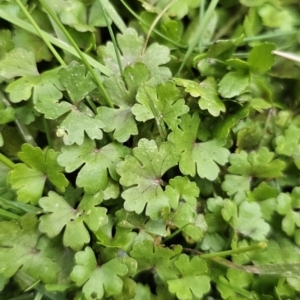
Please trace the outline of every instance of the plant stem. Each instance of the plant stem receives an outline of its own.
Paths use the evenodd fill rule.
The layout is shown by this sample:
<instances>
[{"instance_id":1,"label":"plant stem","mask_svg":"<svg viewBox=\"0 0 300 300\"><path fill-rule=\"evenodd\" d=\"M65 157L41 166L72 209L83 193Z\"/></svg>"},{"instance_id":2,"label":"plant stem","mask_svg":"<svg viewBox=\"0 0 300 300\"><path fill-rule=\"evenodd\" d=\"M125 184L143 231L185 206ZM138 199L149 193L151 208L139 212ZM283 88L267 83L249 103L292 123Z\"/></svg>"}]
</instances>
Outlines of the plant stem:
<instances>
[{"instance_id":1,"label":"plant stem","mask_svg":"<svg viewBox=\"0 0 300 300\"><path fill-rule=\"evenodd\" d=\"M165 243L167 241L171 239L182 231L185 227L189 225L189 223L185 225L180 228L179 228L171 234L165 238L164 238L163 242Z\"/></svg>"},{"instance_id":2,"label":"plant stem","mask_svg":"<svg viewBox=\"0 0 300 300\"><path fill-rule=\"evenodd\" d=\"M260 242L260 243L252 245L247 247L243 247L236 249L218 252L201 254L200 255L201 258L207 258L222 257L231 255L235 254L239 254L242 253L256 250L263 249L267 247L267 244L264 242Z\"/></svg>"},{"instance_id":3,"label":"plant stem","mask_svg":"<svg viewBox=\"0 0 300 300\"><path fill-rule=\"evenodd\" d=\"M169 10L171 6L177 2L179 0L173 0L167 5L165 7L157 16L154 20L150 27L146 37L142 51L142 56L145 52L147 47L148 42L152 32L159 21L164 14Z\"/></svg>"},{"instance_id":4,"label":"plant stem","mask_svg":"<svg viewBox=\"0 0 300 300\"><path fill-rule=\"evenodd\" d=\"M187 49L187 46L181 45L179 44L175 41L169 38L157 30L155 29L153 29L153 32L157 34L159 36L175 46L182 49ZM122 0L120 0L121 2L132 15L141 23L145 26L149 28L150 28L150 25L146 22L141 19L126 3Z\"/></svg>"},{"instance_id":5,"label":"plant stem","mask_svg":"<svg viewBox=\"0 0 300 300\"><path fill-rule=\"evenodd\" d=\"M1 152L0 154L0 162L2 163L11 169L14 169L15 165L16 164L4 155Z\"/></svg>"},{"instance_id":6,"label":"plant stem","mask_svg":"<svg viewBox=\"0 0 300 300\"><path fill-rule=\"evenodd\" d=\"M40 1L47 12L56 23L65 35L67 38L69 42L74 48L80 57L85 66L89 71L93 77L99 89L103 94L106 100L107 104L111 107L113 107L113 104L110 98L95 71L88 62L86 58L81 51L78 46L69 33L60 21L56 14L52 11L45 1L46 0L38 0Z\"/></svg>"}]
</instances>

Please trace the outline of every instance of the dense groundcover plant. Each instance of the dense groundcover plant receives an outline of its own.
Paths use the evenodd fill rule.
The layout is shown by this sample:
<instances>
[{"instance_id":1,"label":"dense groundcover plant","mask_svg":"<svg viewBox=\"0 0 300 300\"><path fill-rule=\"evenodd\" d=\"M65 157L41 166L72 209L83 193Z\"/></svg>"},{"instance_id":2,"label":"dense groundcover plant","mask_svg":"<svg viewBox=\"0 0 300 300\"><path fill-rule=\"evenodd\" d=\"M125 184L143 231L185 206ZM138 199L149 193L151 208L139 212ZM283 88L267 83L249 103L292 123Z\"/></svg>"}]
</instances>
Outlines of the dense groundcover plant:
<instances>
[{"instance_id":1,"label":"dense groundcover plant","mask_svg":"<svg viewBox=\"0 0 300 300\"><path fill-rule=\"evenodd\" d=\"M300 299L300 124L299 111L300 105L299 31L300 9L298 0L148 0L142 1L100 0L0 0L0 299L26 299L79 300L102 299L116 300L277 299Z\"/></svg>"}]
</instances>

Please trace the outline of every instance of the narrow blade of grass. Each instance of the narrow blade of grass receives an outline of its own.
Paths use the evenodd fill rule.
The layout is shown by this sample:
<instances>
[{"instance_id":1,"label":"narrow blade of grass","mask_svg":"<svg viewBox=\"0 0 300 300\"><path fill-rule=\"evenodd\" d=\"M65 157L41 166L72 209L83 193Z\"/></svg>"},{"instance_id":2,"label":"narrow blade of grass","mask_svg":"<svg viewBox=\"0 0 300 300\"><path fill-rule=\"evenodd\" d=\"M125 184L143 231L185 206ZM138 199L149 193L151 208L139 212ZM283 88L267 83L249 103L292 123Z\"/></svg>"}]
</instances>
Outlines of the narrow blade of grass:
<instances>
[{"instance_id":1,"label":"narrow blade of grass","mask_svg":"<svg viewBox=\"0 0 300 300\"><path fill-rule=\"evenodd\" d=\"M195 37L193 41L190 45L176 74L175 77L179 74L185 65L188 59L196 46L202 35L217 5L219 0L212 0L207 10L204 15L203 19L200 22L199 28L198 29L195 35Z\"/></svg>"},{"instance_id":2,"label":"narrow blade of grass","mask_svg":"<svg viewBox=\"0 0 300 300\"><path fill-rule=\"evenodd\" d=\"M37 32L41 39L43 39L43 40L50 50L59 63L63 66L67 65L65 63L56 50L49 41L40 29L39 27L31 16L30 14L20 0L16 0L17 3L21 9Z\"/></svg>"},{"instance_id":3,"label":"narrow blade of grass","mask_svg":"<svg viewBox=\"0 0 300 300\"><path fill-rule=\"evenodd\" d=\"M39 208L35 206L28 204L20 202L7 200L1 197L0 198L0 205L5 208L9 208L14 209L20 212L21 213L28 213L37 214L41 212L42 210Z\"/></svg>"},{"instance_id":4,"label":"narrow blade of grass","mask_svg":"<svg viewBox=\"0 0 300 300\"><path fill-rule=\"evenodd\" d=\"M14 16L8 14L4 11L0 9L0 17L13 24L25 30L34 34L34 35L38 35L36 31L33 26L22 20ZM54 45L78 58L80 58L79 54L76 51L72 46L59 39L56 38L44 31L42 31L43 35ZM95 68L99 69L101 73L107 76L111 75L112 71L108 68L97 61L91 57L81 52L81 53L85 58L89 64Z\"/></svg>"},{"instance_id":5,"label":"narrow blade of grass","mask_svg":"<svg viewBox=\"0 0 300 300\"><path fill-rule=\"evenodd\" d=\"M183 49L187 49L187 46L179 44L175 41L169 38L157 30L155 29L153 29L153 32L165 40L177 47ZM121 0L120 0L121 2L131 15L135 17L140 23L149 28L150 28L150 25L146 22L141 19L127 4L125 1Z\"/></svg>"},{"instance_id":6,"label":"narrow blade of grass","mask_svg":"<svg viewBox=\"0 0 300 300\"><path fill-rule=\"evenodd\" d=\"M109 17L119 30L123 33L126 29L127 28L123 20L119 15L112 4L111 4L109 0L101 0L103 8L105 10Z\"/></svg>"},{"instance_id":7,"label":"narrow blade of grass","mask_svg":"<svg viewBox=\"0 0 300 300\"><path fill-rule=\"evenodd\" d=\"M0 217L4 217L4 218L12 220L16 220L19 219L20 216L16 214L12 213L1 208L0 209Z\"/></svg>"},{"instance_id":8,"label":"narrow blade of grass","mask_svg":"<svg viewBox=\"0 0 300 300\"><path fill-rule=\"evenodd\" d=\"M171 8L171 6L175 4L178 0L173 0L167 5L165 7L157 16L154 20L150 27L146 37L142 51L142 53L143 55L146 50L149 39L155 27L164 14Z\"/></svg>"},{"instance_id":9,"label":"narrow blade of grass","mask_svg":"<svg viewBox=\"0 0 300 300\"><path fill-rule=\"evenodd\" d=\"M123 67L122 66L120 54L115 36L110 23L107 16L106 9L103 4L102 1L104 0L98 0L101 7L109 32L111 38L113 43L116 56L120 73L123 79L124 79Z\"/></svg>"},{"instance_id":10,"label":"narrow blade of grass","mask_svg":"<svg viewBox=\"0 0 300 300\"><path fill-rule=\"evenodd\" d=\"M15 275L16 279L23 283L25 286L30 287L41 293L49 299L54 300L67 300L67 298L66 297L62 295L57 293L51 292L46 291L45 287L41 284L40 283L36 283L37 281L33 278L22 271L19 270Z\"/></svg>"}]
</instances>

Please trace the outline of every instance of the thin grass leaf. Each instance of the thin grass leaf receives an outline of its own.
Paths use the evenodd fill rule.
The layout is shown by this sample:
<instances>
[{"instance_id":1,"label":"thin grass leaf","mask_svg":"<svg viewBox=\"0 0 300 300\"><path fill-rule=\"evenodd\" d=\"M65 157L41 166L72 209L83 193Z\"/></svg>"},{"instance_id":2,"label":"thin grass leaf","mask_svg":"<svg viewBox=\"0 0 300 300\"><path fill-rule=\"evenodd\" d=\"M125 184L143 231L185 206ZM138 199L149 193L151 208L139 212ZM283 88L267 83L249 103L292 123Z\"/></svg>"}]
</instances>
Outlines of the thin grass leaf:
<instances>
[{"instance_id":1,"label":"thin grass leaf","mask_svg":"<svg viewBox=\"0 0 300 300\"><path fill-rule=\"evenodd\" d=\"M23 214L25 213L38 214L42 211L41 209L35 206L28 204L20 202L15 201L7 200L1 197L0 198L0 205L5 208L7 209L10 208L18 211Z\"/></svg>"},{"instance_id":2,"label":"thin grass leaf","mask_svg":"<svg viewBox=\"0 0 300 300\"><path fill-rule=\"evenodd\" d=\"M169 38L163 34L159 31L155 29L153 29L153 32L170 43L179 48L183 49L187 49L187 46L186 46L179 44L175 41ZM147 27L150 28L149 24L141 19L127 4L125 1L121 0L120 0L121 2L130 13L131 14L142 24Z\"/></svg>"},{"instance_id":3,"label":"thin grass leaf","mask_svg":"<svg viewBox=\"0 0 300 300\"><path fill-rule=\"evenodd\" d=\"M10 212L0 208L0 217L2 217L6 219L15 220L19 219L20 216L16 214Z\"/></svg>"},{"instance_id":4,"label":"thin grass leaf","mask_svg":"<svg viewBox=\"0 0 300 300\"><path fill-rule=\"evenodd\" d=\"M120 73L123 79L124 79L124 74L122 65L121 61L120 52L118 48L117 42L113 31L110 23L107 16L106 9L102 3L103 0L98 0L102 10L109 32L111 38L113 43L116 56L119 68Z\"/></svg>"},{"instance_id":5,"label":"thin grass leaf","mask_svg":"<svg viewBox=\"0 0 300 300\"><path fill-rule=\"evenodd\" d=\"M22 3L20 0L16 0L17 3L28 19L31 23L33 27L34 27L38 34L48 47L52 53L61 65L63 66L67 65L65 63L54 47L52 45L34 20L31 16L26 8Z\"/></svg>"},{"instance_id":6,"label":"thin grass leaf","mask_svg":"<svg viewBox=\"0 0 300 300\"><path fill-rule=\"evenodd\" d=\"M166 6L157 16L154 20L150 27L146 37L142 51L142 54L144 54L146 50L149 39L155 27L164 14L179 0L173 0L167 5Z\"/></svg>"},{"instance_id":7,"label":"thin grass leaf","mask_svg":"<svg viewBox=\"0 0 300 300\"><path fill-rule=\"evenodd\" d=\"M38 291L34 299L35 300L41 300L43 298L43 294L39 292Z\"/></svg>"},{"instance_id":8,"label":"thin grass leaf","mask_svg":"<svg viewBox=\"0 0 300 300\"><path fill-rule=\"evenodd\" d=\"M217 5L219 1L220 0L212 0L207 10L204 15L203 19L201 21L198 29L195 35L195 37L193 41L190 45L187 51L179 68L175 76L176 77L181 71L185 65L188 59L196 46L202 35L206 27L214 12L215 8Z\"/></svg>"},{"instance_id":9,"label":"thin grass leaf","mask_svg":"<svg viewBox=\"0 0 300 300\"><path fill-rule=\"evenodd\" d=\"M109 17L119 30L123 33L126 29L127 28L125 23L109 0L101 0L102 5Z\"/></svg>"},{"instance_id":10,"label":"thin grass leaf","mask_svg":"<svg viewBox=\"0 0 300 300\"><path fill-rule=\"evenodd\" d=\"M67 298L61 294L59 294L54 292L50 292L46 291L46 289L43 285L39 283L34 279L33 278L22 271L19 270L15 275L15 278L21 282L26 286L36 290L37 291L42 294L46 297L52 300L67 300Z\"/></svg>"},{"instance_id":11,"label":"thin grass leaf","mask_svg":"<svg viewBox=\"0 0 300 300\"><path fill-rule=\"evenodd\" d=\"M4 11L0 9L0 17L13 24L25 30L34 34L34 35L38 35L36 31L33 26L22 20L14 16L8 14ZM80 55L76 52L75 48L65 42L60 40L56 38L44 31L42 31L43 35L54 45L80 59ZM81 53L85 58L89 64L95 68L100 70L101 73L107 76L111 75L112 71L91 57L86 54L81 52Z\"/></svg>"}]
</instances>

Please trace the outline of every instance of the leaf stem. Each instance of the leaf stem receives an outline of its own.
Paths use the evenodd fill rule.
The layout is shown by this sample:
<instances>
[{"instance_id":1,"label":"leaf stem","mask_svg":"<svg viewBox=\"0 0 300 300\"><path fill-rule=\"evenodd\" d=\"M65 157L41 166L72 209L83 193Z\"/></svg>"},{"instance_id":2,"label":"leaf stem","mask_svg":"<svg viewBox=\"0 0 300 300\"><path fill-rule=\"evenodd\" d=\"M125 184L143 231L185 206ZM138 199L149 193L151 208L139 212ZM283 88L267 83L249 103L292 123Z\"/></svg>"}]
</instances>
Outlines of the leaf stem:
<instances>
[{"instance_id":1,"label":"leaf stem","mask_svg":"<svg viewBox=\"0 0 300 300\"><path fill-rule=\"evenodd\" d=\"M201 254L200 255L201 258L209 258L220 257L229 256L234 254L238 254L247 252L261 249L265 249L267 246L268 245L264 242L260 242L260 243L252 245L247 247L243 247L236 249L218 252Z\"/></svg>"},{"instance_id":2,"label":"leaf stem","mask_svg":"<svg viewBox=\"0 0 300 300\"><path fill-rule=\"evenodd\" d=\"M167 5L165 7L157 16L154 20L150 27L146 37L142 51L142 56L145 52L147 47L148 42L152 32L159 21L166 12L179 0L173 0Z\"/></svg>"},{"instance_id":3,"label":"leaf stem","mask_svg":"<svg viewBox=\"0 0 300 300\"><path fill-rule=\"evenodd\" d=\"M187 46L186 46L179 44L175 41L169 38L157 30L155 29L153 29L153 32L170 43L174 45L179 48L183 49L187 49ZM121 2L130 13L131 14L137 19L140 23L149 28L150 26L147 22L143 21L123 0L120 0Z\"/></svg>"},{"instance_id":4,"label":"leaf stem","mask_svg":"<svg viewBox=\"0 0 300 300\"><path fill-rule=\"evenodd\" d=\"M31 23L33 27L34 27L38 34L48 47L58 61L62 66L66 66L65 62L63 60L56 50L49 41L40 29L36 22L35 21L31 16L26 8L22 3L20 0L16 0L17 3L28 19Z\"/></svg>"},{"instance_id":5,"label":"leaf stem","mask_svg":"<svg viewBox=\"0 0 300 300\"><path fill-rule=\"evenodd\" d=\"M163 242L165 243L167 241L171 239L182 231L185 227L189 225L189 223L187 223L187 224L183 226L180 228L179 228L171 234L165 238L164 238Z\"/></svg>"},{"instance_id":6,"label":"leaf stem","mask_svg":"<svg viewBox=\"0 0 300 300\"><path fill-rule=\"evenodd\" d=\"M56 23L61 30L65 35L67 38L69 42L74 48L80 57L82 61L85 66L89 71L93 77L99 89L103 94L106 100L107 104L111 107L113 107L112 101L111 100L95 71L88 62L86 58L81 51L78 46L69 33L60 21L56 14L54 13L45 1L46 0L38 0L40 1L47 12Z\"/></svg>"},{"instance_id":7,"label":"leaf stem","mask_svg":"<svg viewBox=\"0 0 300 300\"><path fill-rule=\"evenodd\" d=\"M105 20L106 23L108 28L109 33L113 43L116 56L120 72L121 76L123 79L124 81L124 74L121 60L120 55L120 54L117 43L115 36L110 23L108 19L106 11L102 4L102 0L98 0L102 10Z\"/></svg>"},{"instance_id":8,"label":"leaf stem","mask_svg":"<svg viewBox=\"0 0 300 300\"><path fill-rule=\"evenodd\" d=\"M1 153L0 154L0 162L2 163L11 169L14 169L15 167L15 163L8 158L6 156Z\"/></svg>"}]
</instances>

